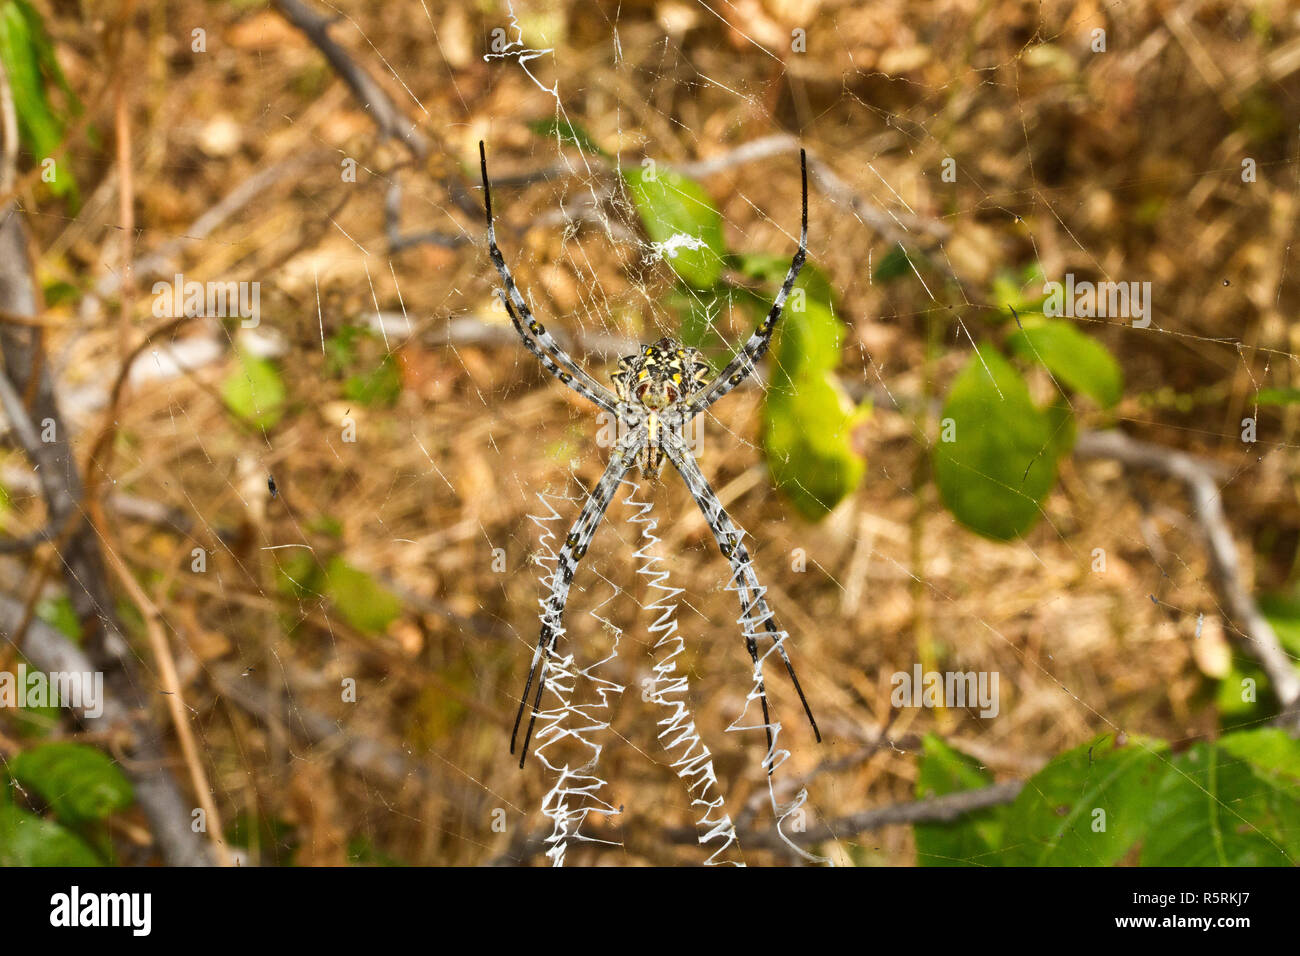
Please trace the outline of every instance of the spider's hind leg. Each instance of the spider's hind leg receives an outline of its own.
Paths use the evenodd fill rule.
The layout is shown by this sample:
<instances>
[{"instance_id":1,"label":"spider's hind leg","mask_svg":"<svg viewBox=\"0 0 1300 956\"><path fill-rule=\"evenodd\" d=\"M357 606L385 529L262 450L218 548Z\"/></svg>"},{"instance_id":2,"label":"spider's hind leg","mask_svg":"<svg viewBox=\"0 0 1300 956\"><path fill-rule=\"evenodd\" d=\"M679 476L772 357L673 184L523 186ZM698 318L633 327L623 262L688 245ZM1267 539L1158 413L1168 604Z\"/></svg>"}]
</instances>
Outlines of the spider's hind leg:
<instances>
[{"instance_id":1,"label":"spider's hind leg","mask_svg":"<svg viewBox=\"0 0 1300 956\"><path fill-rule=\"evenodd\" d=\"M741 605L741 623L744 628L747 648L756 666L759 696L763 709L765 728L769 738L769 752L772 746L771 731L765 686L758 668L759 658L754 628L762 623L787 669L818 743L822 741L821 734L784 645L784 638L777 628L754 569L752 560L742 540L743 532L731 519L692 457L681 445L669 443L665 447L668 457L681 474L692 496L701 510L722 554L730 562Z\"/></svg>"},{"instance_id":2,"label":"spider's hind leg","mask_svg":"<svg viewBox=\"0 0 1300 956\"><path fill-rule=\"evenodd\" d=\"M539 712L546 683L545 674L546 663L559 635L563 633L562 620L574 575L621 481L639 454L646 435L642 430L632 434L616 447L602 477L588 496L578 517L572 526L559 553L555 569L550 578L551 593L544 607L540 634L512 732L510 752L515 752L519 730L524 713L529 705L529 694L536 678L537 684L531 704L530 719L523 739L519 765L523 767Z\"/></svg>"}]
</instances>

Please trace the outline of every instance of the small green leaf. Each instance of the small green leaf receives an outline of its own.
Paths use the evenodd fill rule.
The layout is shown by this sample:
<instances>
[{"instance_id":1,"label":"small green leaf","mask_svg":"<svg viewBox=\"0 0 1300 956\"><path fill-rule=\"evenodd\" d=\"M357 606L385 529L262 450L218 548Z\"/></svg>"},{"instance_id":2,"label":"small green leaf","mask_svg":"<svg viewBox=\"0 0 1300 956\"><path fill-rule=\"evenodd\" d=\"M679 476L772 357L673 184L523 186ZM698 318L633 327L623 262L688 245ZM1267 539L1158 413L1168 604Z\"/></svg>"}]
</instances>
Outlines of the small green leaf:
<instances>
[{"instance_id":1,"label":"small green leaf","mask_svg":"<svg viewBox=\"0 0 1300 956\"><path fill-rule=\"evenodd\" d=\"M68 742L53 742L40 745L22 752L9 763L10 771L21 784L37 792L61 819L69 822L101 819L130 805L135 800L131 785L116 763L102 751L86 745Z\"/></svg>"},{"instance_id":2,"label":"small green leaf","mask_svg":"<svg viewBox=\"0 0 1300 956\"><path fill-rule=\"evenodd\" d=\"M343 395L346 399L368 407L390 407L395 404L401 392L402 386L401 376L395 360L391 355L385 355L377 368L368 374L350 376L345 382L343 388Z\"/></svg>"},{"instance_id":3,"label":"small green leaf","mask_svg":"<svg viewBox=\"0 0 1300 956\"><path fill-rule=\"evenodd\" d=\"M400 599L375 581L370 575L349 565L342 557L336 556L329 561L326 568L325 593L351 626L365 633L376 634L383 633L392 621L400 615L402 608Z\"/></svg>"},{"instance_id":4,"label":"small green leaf","mask_svg":"<svg viewBox=\"0 0 1300 956\"><path fill-rule=\"evenodd\" d=\"M325 346L327 369L330 375L341 375L357 361L361 343L371 337L373 333L363 326L351 325L344 325L326 339Z\"/></svg>"},{"instance_id":5,"label":"small green leaf","mask_svg":"<svg viewBox=\"0 0 1300 956\"><path fill-rule=\"evenodd\" d=\"M1113 407L1122 395L1122 373L1118 364L1105 347L1080 331L1070 321L1050 320L1026 324L1011 335L1007 343L1013 353L1022 358L1043 364L1063 386L1088 396L1104 407Z\"/></svg>"},{"instance_id":6,"label":"small green leaf","mask_svg":"<svg viewBox=\"0 0 1300 956\"><path fill-rule=\"evenodd\" d=\"M1047 417L1051 436L1051 454L1058 460L1071 453L1077 437L1077 424L1073 413L1063 396L1058 395L1057 399L1044 410Z\"/></svg>"},{"instance_id":7,"label":"small green leaf","mask_svg":"<svg viewBox=\"0 0 1300 956\"><path fill-rule=\"evenodd\" d=\"M696 182L672 170L660 168L653 174L643 168L632 167L622 170L630 193L651 240L661 252L666 263L687 283L701 289L711 288L721 275L726 251L722 228L722 217L703 188Z\"/></svg>"},{"instance_id":8,"label":"small green leaf","mask_svg":"<svg viewBox=\"0 0 1300 956\"><path fill-rule=\"evenodd\" d=\"M1300 741L1293 740L1284 730L1268 727L1227 734L1218 740L1218 745L1227 754L1249 762L1260 771L1279 774L1300 781Z\"/></svg>"},{"instance_id":9,"label":"small green leaf","mask_svg":"<svg viewBox=\"0 0 1300 956\"><path fill-rule=\"evenodd\" d=\"M62 72L40 15L26 0L6 0L0 7L0 59L6 71L18 121L20 139L38 163L54 154L64 139L66 120L55 111L46 89L50 83L61 89L75 111L78 105ZM53 181L46 185L57 196L69 195L76 199L76 182L65 161Z\"/></svg>"},{"instance_id":10,"label":"small green leaf","mask_svg":"<svg viewBox=\"0 0 1300 956\"><path fill-rule=\"evenodd\" d=\"M1011 842L1002 861L1011 865L1048 866L1100 866L1116 864L1147 833L1149 812L1154 796L1169 772L1164 756L1168 746L1162 741L1131 737L1124 746L1117 747L1113 736L1108 735L1057 756L1028 781L1007 814L1006 832Z\"/></svg>"},{"instance_id":11,"label":"small green leaf","mask_svg":"<svg viewBox=\"0 0 1300 956\"><path fill-rule=\"evenodd\" d=\"M968 814L954 822L915 824L914 831L918 864L923 866L978 865L990 863L1002 844L1006 808L996 807ZM915 793L919 801L966 790L976 790L992 784L993 780L973 759L949 747L934 734L927 734L923 741L923 753Z\"/></svg>"},{"instance_id":12,"label":"small green leaf","mask_svg":"<svg viewBox=\"0 0 1300 956\"><path fill-rule=\"evenodd\" d=\"M29 813L14 805L0 804L0 867L96 867L102 865L100 860L84 842L62 826Z\"/></svg>"},{"instance_id":13,"label":"small green leaf","mask_svg":"<svg viewBox=\"0 0 1300 956\"><path fill-rule=\"evenodd\" d=\"M1000 540L1009 540L1025 533L1038 521L1041 503L1055 484L1057 464L1053 425L1048 415L1034 404L1022 378L1000 353L988 346L981 346L952 385L942 413L939 441L934 446L935 479L943 502L960 522L978 533ZM942 440L951 433L953 441Z\"/></svg>"},{"instance_id":14,"label":"small green leaf","mask_svg":"<svg viewBox=\"0 0 1300 956\"><path fill-rule=\"evenodd\" d=\"M531 121L528 126L533 133L546 138L559 139L562 143L574 145L585 151L609 158L609 154L602 149L586 129L579 125L553 118Z\"/></svg>"},{"instance_id":15,"label":"small green leaf","mask_svg":"<svg viewBox=\"0 0 1300 956\"><path fill-rule=\"evenodd\" d=\"M222 383L221 393L226 406L233 414L255 426L263 428L273 427L282 417L286 398L285 386L277 368L271 361L240 350L238 357L239 364Z\"/></svg>"},{"instance_id":16,"label":"small green leaf","mask_svg":"<svg viewBox=\"0 0 1300 956\"><path fill-rule=\"evenodd\" d=\"M1260 389L1255 396L1255 402L1262 405L1287 405L1300 403L1300 389L1287 387L1288 388L1270 388Z\"/></svg>"},{"instance_id":17,"label":"small green leaf","mask_svg":"<svg viewBox=\"0 0 1300 956\"><path fill-rule=\"evenodd\" d=\"M776 367L774 383L779 384L783 376L786 381L816 372L828 372L839 366L844 335L844 327L827 302L808 295L800 308L797 303L787 302L786 309L777 328L774 351ZM796 291L801 287L796 282Z\"/></svg>"},{"instance_id":18,"label":"small green leaf","mask_svg":"<svg viewBox=\"0 0 1300 956\"><path fill-rule=\"evenodd\" d=\"M876 266L872 274L873 282L887 283L911 272L912 269L907 251L899 244L895 244Z\"/></svg>"},{"instance_id":19,"label":"small green leaf","mask_svg":"<svg viewBox=\"0 0 1300 956\"><path fill-rule=\"evenodd\" d=\"M684 345L703 350L709 350L721 344L722 340L714 325L718 313L726 308L726 301L729 291L720 285L707 292L697 290L684 283L677 283L667 296L667 305L679 318L679 339ZM714 368L722 367L720 362Z\"/></svg>"},{"instance_id":20,"label":"small green leaf","mask_svg":"<svg viewBox=\"0 0 1300 956\"><path fill-rule=\"evenodd\" d=\"M870 408L855 408L841 392L832 374L814 370L797 378L791 383L773 385L764 404L763 441L766 459L775 484L806 519L813 520L823 518L860 484L866 462L853 448L853 433L870 415Z\"/></svg>"},{"instance_id":21,"label":"small green leaf","mask_svg":"<svg viewBox=\"0 0 1300 956\"><path fill-rule=\"evenodd\" d=\"M1253 661L1234 658L1230 670L1219 681L1215 690L1215 706L1220 718L1221 725L1237 725L1265 721L1276 713L1277 702L1266 674Z\"/></svg>"},{"instance_id":22,"label":"small green leaf","mask_svg":"<svg viewBox=\"0 0 1300 956\"><path fill-rule=\"evenodd\" d=\"M1300 659L1300 599L1286 594L1266 594L1259 597L1259 605L1262 612L1275 631L1280 643L1294 657Z\"/></svg>"},{"instance_id":23,"label":"small green leaf","mask_svg":"<svg viewBox=\"0 0 1300 956\"><path fill-rule=\"evenodd\" d=\"M1026 266L1018 276L1013 270L1001 270L992 283L992 295L996 310L996 317L999 321L1011 319L1012 310L1022 316L1041 311L1048 294L1045 290L1045 278L1040 265L1035 261Z\"/></svg>"},{"instance_id":24,"label":"small green leaf","mask_svg":"<svg viewBox=\"0 0 1300 956\"><path fill-rule=\"evenodd\" d=\"M791 265L791 257L765 254L738 254L731 257L731 262L742 274L770 285L774 291L784 282ZM804 289L808 298L830 305L834 300L833 287L827 274L815 264L806 260L799 273L795 287ZM771 304L771 295L759 298L767 303L761 311L764 315Z\"/></svg>"},{"instance_id":25,"label":"small green leaf","mask_svg":"<svg viewBox=\"0 0 1300 956\"><path fill-rule=\"evenodd\" d=\"M278 552L277 563L277 583L279 591L298 600L304 600L320 594L323 588L323 572L314 553L304 548Z\"/></svg>"},{"instance_id":26,"label":"small green leaf","mask_svg":"<svg viewBox=\"0 0 1300 956\"><path fill-rule=\"evenodd\" d=\"M310 520L307 526L309 531L337 539L341 539L343 535L343 526L339 519L329 515L322 515Z\"/></svg>"},{"instance_id":27,"label":"small green leaf","mask_svg":"<svg viewBox=\"0 0 1300 956\"><path fill-rule=\"evenodd\" d=\"M36 613L37 617L54 627L75 643L79 644L82 636L80 622L69 598L65 594L55 598L44 598L37 604Z\"/></svg>"}]
</instances>

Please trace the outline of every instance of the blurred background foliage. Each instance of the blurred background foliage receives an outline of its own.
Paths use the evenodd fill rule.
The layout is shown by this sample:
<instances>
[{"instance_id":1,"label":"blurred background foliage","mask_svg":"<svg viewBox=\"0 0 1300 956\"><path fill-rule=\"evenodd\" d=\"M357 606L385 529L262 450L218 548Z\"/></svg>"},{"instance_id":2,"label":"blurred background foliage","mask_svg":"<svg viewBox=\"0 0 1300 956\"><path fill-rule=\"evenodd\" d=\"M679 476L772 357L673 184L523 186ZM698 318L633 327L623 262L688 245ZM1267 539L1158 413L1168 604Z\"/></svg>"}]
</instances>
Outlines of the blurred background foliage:
<instances>
[{"instance_id":1,"label":"blurred background foliage","mask_svg":"<svg viewBox=\"0 0 1300 956\"><path fill-rule=\"evenodd\" d=\"M468 4L344 3L331 32L428 141L417 156L377 130L315 46L266 3L170 3L132 13L124 54L89 7L9 0L0 5L0 48L21 135L19 201L32 229L63 406L83 435L100 409L77 402L115 375L125 312L136 335L153 326L147 284L155 277L260 282L264 314L257 330L234 319L177 332L170 344L216 339L215 361L130 390L114 443L113 494L175 511L180 524L114 515L110 539L163 610L229 844L256 865L536 862L537 805L551 783L535 761L516 772L505 743L536 629L539 490L561 495L557 534L603 466L592 410L543 376L500 313L475 211L476 141L489 141L505 252L542 319L596 372L612 367L619 346L675 334L720 368L769 308L798 238L798 151L691 174L683 170L777 131L793 134L835 177L813 176L810 252L757 388L738 390L707 423L703 466L749 539L828 741L820 750L802 730L790 688L768 680L793 758L781 773L809 783L808 828L868 807L1026 781L1014 797L948 824L897 825L817 844L837 861L857 864L1284 865L1300 858L1300 747L1270 722L1279 705L1222 604L1180 487L1072 456L1080 431L1112 428L1216 461L1253 588L1288 653L1300 658L1300 498L1297 494L1296 237L1300 16L1287 2L899 2L565 3ZM110 864L151 858L131 786L102 740L85 740L51 707L0 711L0 864ZM681 587L694 707L735 811L761 795L760 741L723 731L743 707L748 670L723 565L679 481L653 490L668 564ZM699 862L698 849L661 838L693 817L654 737L656 716L631 689L616 702L602 770L624 810L600 830L624 848L573 851L580 862ZM617 502L585 566L566 621L576 653L600 657L622 635L612 677L635 689L653 660L628 508ZM1153 325L1044 315L1045 283L1065 275L1154 283ZM1001 673L1001 712L891 707L891 674L923 668ZM43 510L12 444L0 471L0 527L16 538L43 527ZM122 180L105 77L127 90L135 231L124 246L117 202ZM195 241L194 226L241 182L284 167ZM53 584L35 614L76 642L81 624ZM121 285L123 251L168 253L166 268ZM405 229L442 236L390 252L394 183ZM22 555L3 554L4 592L21 596L31 568ZM496 29L544 55L490 58ZM141 614L124 599L121 609L147 665ZM232 688L241 682L268 692L260 709Z\"/></svg>"}]
</instances>

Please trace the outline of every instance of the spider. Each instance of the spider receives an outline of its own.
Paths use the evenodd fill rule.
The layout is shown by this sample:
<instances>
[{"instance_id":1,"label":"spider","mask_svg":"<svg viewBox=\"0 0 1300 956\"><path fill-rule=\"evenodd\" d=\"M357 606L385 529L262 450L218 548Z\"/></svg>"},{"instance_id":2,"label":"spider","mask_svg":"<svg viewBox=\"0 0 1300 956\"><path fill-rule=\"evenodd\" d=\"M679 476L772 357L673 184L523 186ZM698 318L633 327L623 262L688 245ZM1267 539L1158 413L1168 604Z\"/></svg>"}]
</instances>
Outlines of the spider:
<instances>
[{"instance_id":1,"label":"spider","mask_svg":"<svg viewBox=\"0 0 1300 956\"><path fill-rule=\"evenodd\" d=\"M748 653L758 672L758 688L769 754L774 743L754 628L764 626L784 664L818 742L823 740L763 594L741 531L727 513L681 438L686 425L754 372L756 363L766 353L781 312L806 258L808 223L807 163L801 148L802 212L800 241L787 275L766 318L718 376L709 378L710 368L700 352L666 336L619 361L612 392L575 363L533 315L518 288L496 242L485 148L479 141L489 253L505 288L496 291L525 347L535 355L547 371L589 401L617 417L619 436L603 475L588 496L561 549L542 617L542 625L512 733L510 751L515 754L519 730L535 679L537 684L518 765L523 768L541 703L545 680L537 675L563 631L562 620L573 576L621 481L634 466L651 481L657 478L665 456L676 468L704 516L737 582Z\"/></svg>"}]
</instances>

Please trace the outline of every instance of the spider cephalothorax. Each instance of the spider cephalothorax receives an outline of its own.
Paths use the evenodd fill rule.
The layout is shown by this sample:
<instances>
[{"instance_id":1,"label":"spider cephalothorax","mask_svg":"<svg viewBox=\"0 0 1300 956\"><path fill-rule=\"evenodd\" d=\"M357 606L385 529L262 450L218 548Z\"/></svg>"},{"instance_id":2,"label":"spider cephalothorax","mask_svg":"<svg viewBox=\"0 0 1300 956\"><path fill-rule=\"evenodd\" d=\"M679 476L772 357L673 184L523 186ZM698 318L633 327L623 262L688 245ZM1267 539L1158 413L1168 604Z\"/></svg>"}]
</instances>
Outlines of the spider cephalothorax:
<instances>
[{"instance_id":1,"label":"spider cephalothorax","mask_svg":"<svg viewBox=\"0 0 1300 956\"><path fill-rule=\"evenodd\" d=\"M687 347L669 337L664 337L651 345L644 345L638 354L621 358L618 371L611 376L621 406L627 406L619 413L626 426L644 424L647 430L647 440L636 461L644 477L655 479L661 470L664 457L660 435L664 428L679 429L687 418L680 411L686 399L707 384L710 367L697 349Z\"/></svg>"},{"instance_id":2,"label":"spider cephalothorax","mask_svg":"<svg viewBox=\"0 0 1300 956\"><path fill-rule=\"evenodd\" d=\"M744 532L731 520L689 450L682 434L691 421L747 378L768 349L774 329L806 257L808 220L806 157L801 149L802 209L800 242L784 282L766 318L719 374L713 377L701 354L668 337L641 348L641 353L621 359L610 390L577 365L541 323L536 320L515 283L496 242L484 145L479 143L490 255L505 288L498 293L522 342L552 375L617 419L619 437L603 475L586 500L559 553L543 615L541 631L512 733L511 752L515 751L517 734L539 668L549 657L563 631L562 619L573 576L619 484L635 464L648 478L657 475L665 457L674 465L697 503L733 573L733 589L739 593L746 646L754 667L770 755L774 745L756 632L761 627L787 669L818 742L821 737L784 645L785 635L776 626L743 538ZM519 762L523 766L546 682L545 675L537 683Z\"/></svg>"},{"instance_id":3,"label":"spider cephalothorax","mask_svg":"<svg viewBox=\"0 0 1300 956\"><path fill-rule=\"evenodd\" d=\"M710 367L697 349L686 347L672 338L663 337L652 345L643 345L640 354L622 357L619 361L619 371L610 376L621 401L637 401L649 410L659 410L679 402L706 384Z\"/></svg>"}]
</instances>

